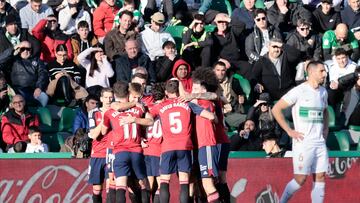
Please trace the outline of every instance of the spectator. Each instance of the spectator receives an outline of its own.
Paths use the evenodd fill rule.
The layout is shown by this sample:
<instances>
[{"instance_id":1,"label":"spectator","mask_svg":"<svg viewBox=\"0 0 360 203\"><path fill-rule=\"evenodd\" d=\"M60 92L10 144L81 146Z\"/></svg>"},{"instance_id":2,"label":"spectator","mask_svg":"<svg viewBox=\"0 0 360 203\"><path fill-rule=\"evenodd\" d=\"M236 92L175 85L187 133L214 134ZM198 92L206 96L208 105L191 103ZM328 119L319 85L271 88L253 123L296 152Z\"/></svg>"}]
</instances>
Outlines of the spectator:
<instances>
[{"instance_id":1,"label":"spectator","mask_svg":"<svg viewBox=\"0 0 360 203\"><path fill-rule=\"evenodd\" d=\"M268 92L273 100L277 100L295 85L295 72L296 74L295 66L299 63L300 53L297 49L293 49L287 45L284 45L281 39L274 38L270 39L269 48L269 53L263 57L260 58L254 65L252 72L253 75L252 82L254 86L256 83L255 90L259 93Z\"/></svg>"},{"instance_id":2,"label":"spectator","mask_svg":"<svg viewBox=\"0 0 360 203\"><path fill-rule=\"evenodd\" d=\"M13 61L11 65L9 70L11 77L12 84L15 91L23 96L29 104L33 103L37 100L42 106L46 106L48 101L48 97L45 92L48 84L48 73L46 69L45 64L37 57L31 57L31 45L28 41L24 41L19 44L12 48L12 47L3 52L0 56L4 61ZM0 63L2 62L0 59Z\"/></svg>"},{"instance_id":3,"label":"spectator","mask_svg":"<svg viewBox=\"0 0 360 203\"><path fill-rule=\"evenodd\" d=\"M333 0L321 0L321 5L318 7L316 9L313 13L313 27L312 27L314 31L322 36L322 34L326 32L328 30L334 30L339 23L341 23L341 17L339 12L335 11L336 10L332 7L333 3Z\"/></svg>"},{"instance_id":4,"label":"spectator","mask_svg":"<svg viewBox=\"0 0 360 203\"><path fill-rule=\"evenodd\" d=\"M253 30L254 24L253 15L254 17L255 4L255 0L244 0L244 7L235 8L232 14L231 19L232 22L239 21L240 21L245 24L246 33L248 34Z\"/></svg>"},{"instance_id":5,"label":"spectator","mask_svg":"<svg viewBox=\"0 0 360 203\"><path fill-rule=\"evenodd\" d=\"M332 63L329 67L329 79L330 83L328 89L328 102L330 106L336 107L336 105L341 103L343 99L345 94L349 94L349 91L343 89L341 86L339 88L339 83L338 79L343 76L352 73L354 73L356 68L357 64L352 61L351 60L345 50L341 48L337 48L339 49L336 49L333 58Z\"/></svg>"},{"instance_id":6,"label":"spectator","mask_svg":"<svg viewBox=\"0 0 360 203\"><path fill-rule=\"evenodd\" d=\"M211 24L215 18L215 16L219 13L228 13L227 4L226 6L225 0L221 0L214 2L211 0L203 0L199 9L199 14L205 15L203 16L205 17L204 22L207 24Z\"/></svg>"},{"instance_id":7,"label":"spectator","mask_svg":"<svg viewBox=\"0 0 360 203\"><path fill-rule=\"evenodd\" d=\"M123 3L124 4L122 8L119 10L114 19L114 26L112 27L117 28L121 23L119 19L124 11L128 11L132 13L133 15L132 21L131 22L137 32L138 32L140 28L142 28L144 24L144 20L142 18L141 13L138 9L137 11L134 0L124 0Z\"/></svg>"},{"instance_id":8,"label":"spectator","mask_svg":"<svg viewBox=\"0 0 360 203\"><path fill-rule=\"evenodd\" d=\"M280 148L280 146L278 144L278 137L274 134L271 132L263 132L262 134L261 132L262 144L262 148L266 153L268 158L280 158L285 156L286 150L285 148Z\"/></svg>"},{"instance_id":9,"label":"spectator","mask_svg":"<svg viewBox=\"0 0 360 203\"><path fill-rule=\"evenodd\" d=\"M127 39L132 38L136 38L138 33L135 31L133 26L132 25L133 13L129 11L125 10L119 16L120 25L112 30L108 33L106 35L104 40L105 50L107 55L111 61L115 60L115 58L125 53L125 43Z\"/></svg>"},{"instance_id":10,"label":"spectator","mask_svg":"<svg viewBox=\"0 0 360 203\"><path fill-rule=\"evenodd\" d=\"M79 61L77 59L78 55L85 50L99 43L98 42L98 41L91 31L90 33L89 30L90 30L89 25L86 21L85 21L80 21L77 25L77 34L76 34L71 37L71 40L72 48L74 56L74 62L76 65L80 65Z\"/></svg>"},{"instance_id":11,"label":"spectator","mask_svg":"<svg viewBox=\"0 0 360 203\"><path fill-rule=\"evenodd\" d=\"M341 23L337 25L335 30L330 30L325 32L323 36L323 41L322 46L323 50L324 60L331 60L333 51L338 48L341 47L345 49L349 54L351 59L352 60L357 63L357 62L360 57L360 53L359 46L358 42L353 33L348 28L346 24Z\"/></svg>"},{"instance_id":12,"label":"spectator","mask_svg":"<svg viewBox=\"0 0 360 203\"><path fill-rule=\"evenodd\" d=\"M85 11L82 5L79 0L67 0L67 4L65 8L61 9L59 12L59 20L60 30L62 30L64 34L68 35L69 36L75 34L77 31L78 23L82 21L86 21L87 22L89 26L89 30L92 31L91 21L91 17L89 13Z\"/></svg>"},{"instance_id":13,"label":"spectator","mask_svg":"<svg viewBox=\"0 0 360 203\"><path fill-rule=\"evenodd\" d=\"M281 33L273 26L268 24L266 11L262 9L257 9L254 11L254 15L253 19L255 23L255 24L254 28L252 32L249 36L247 36L245 43L245 51L250 63L252 64L257 61L260 57L261 56L263 56L268 53L268 44L271 38L277 38L281 39L282 37Z\"/></svg>"},{"instance_id":14,"label":"spectator","mask_svg":"<svg viewBox=\"0 0 360 203\"><path fill-rule=\"evenodd\" d=\"M142 48L143 53L144 53L150 57L151 61L154 61L156 57L163 56L164 54L162 47L163 43L167 41L171 41L175 43L174 39L172 37L169 33L163 31L163 26L165 22L165 18L163 14L159 12L157 12L151 16L151 24L149 24L145 25L145 30L141 32Z\"/></svg>"},{"instance_id":15,"label":"spectator","mask_svg":"<svg viewBox=\"0 0 360 203\"><path fill-rule=\"evenodd\" d=\"M342 86L345 88L351 88L350 93L350 94L345 95L343 104L342 113L345 117L344 122L345 126L351 125L355 125L360 126L360 117L359 119L360 111L360 78L359 76L360 72L358 68L355 73L349 74L340 78L339 79L339 84L343 84L346 80L349 80L349 75L350 77L350 85Z\"/></svg>"},{"instance_id":16,"label":"spectator","mask_svg":"<svg viewBox=\"0 0 360 203\"><path fill-rule=\"evenodd\" d=\"M344 8L341 12L341 18L343 23L347 25L349 29L353 32L356 39L359 40L360 40L360 16L359 12L360 8L360 1L356 0L347 0L348 4L348 6L344 7Z\"/></svg>"},{"instance_id":17,"label":"spectator","mask_svg":"<svg viewBox=\"0 0 360 203\"><path fill-rule=\"evenodd\" d=\"M39 127L39 121L37 116L25 111L25 102L24 98L20 95L15 95L12 100L11 105L12 109L11 109L2 116L1 125L2 136L4 141L8 146L8 147L13 145L18 142L23 141L28 141L29 127L34 126Z\"/></svg>"},{"instance_id":18,"label":"spectator","mask_svg":"<svg viewBox=\"0 0 360 203\"><path fill-rule=\"evenodd\" d=\"M164 56L159 56L161 57L156 58L155 63L156 81L159 82L165 82L171 78L172 76L172 71L174 64L179 58L179 57L176 53L176 46L174 42L170 41L166 41L163 45L162 47L164 51Z\"/></svg>"},{"instance_id":19,"label":"spectator","mask_svg":"<svg viewBox=\"0 0 360 203\"><path fill-rule=\"evenodd\" d=\"M42 135L39 128L35 127L29 127L29 132L28 136L30 141L27 145L25 153L36 153L49 152L49 150L47 144L43 143L42 142L41 137Z\"/></svg>"},{"instance_id":20,"label":"spectator","mask_svg":"<svg viewBox=\"0 0 360 203\"><path fill-rule=\"evenodd\" d=\"M99 85L103 87L110 87L110 85L109 78L110 78L114 75L114 71L106 56L100 44L95 47L91 47L82 52L78 55L78 60L82 67L86 68L86 88L91 87L97 85Z\"/></svg>"},{"instance_id":21,"label":"spectator","mask_svg":"<svg viewBox=\"0 0 360 203\"><path fill-rule=\"evenodd\" d=\"M40 58L47 63L52 62L55 58L55 50L57 46L61 44L65 44L67 48L68 52L68 58L72 60L73 56L70 38L67 36L59 29L58 24L57 18L53 15L50 15L45 19L40 20L38 24L33 28L32 32L35 37L42 43L41 55Z\"/></svg>"},{"instance_id":22,"label":"spectator","mask_svg":"<svg viewBox=\"0 0 360 203\"><path fill-rule=\"evenodd\" d=\"M74 119L72 131L73 135L75 135L78 129L83 128L87 133L89 129L89 124L88 113L92 110L98 106L99 100L100 99L95 96L91 95L88 95L82 105L76 109L76 114Z\"/></svg>"},{"instance_id":23,"label":"spectator","mask_svg":"<svg viewBox=\"0 0 360 203\"><path fill-rule=\"evenodd\" d=\"M322 58L321 40L319 36L311 33L311 22L309 22L304 19L299 19L297 23L297 25L296 30L288 34L286 43L291 46L297 49L301 52L301 60L302 62L306 60L307 59L311 58L315 60L321 60Z\"/></svg>"},{"instance_id":24,"label":"spectator","mask_svg":"<svg viewBox=\"0 0 360 203\"><path fill-rule=\"evenodd\" d=\"M139 53L139 48L138 41L135 39L130 39L125 42L125 48L126 54L122 55L115 60L116 68L115 73L116 71L116 79L119 81L123 81L130 82L132 73L134 69L140 66L145 68L148 71L149 75L149 82L154 83L156 82L156 75L152 64L148 56L140 52Z\"/></svg>"},{"instance_id":25,"label":"spectator","mask_svg":"<svg viewBox=\"0 0 360 203\"><path fill-rule=\"evenodd\" d=\"M199 67L197 66L207 67L211 66L211 50L212 40L211 36L209 32L205 31L204 26L205 25L204 16L197 13L194 17L194 21L190 24L189 28L185 28L184 31L182 41L181 55L182 55L184 60L191 64L192 67Z\"/></svg>"},{"instance_id":26,"label":"spectator","mask_svg":"<svg viewBox=\"0 0 360 203\"><path fill-rule=\"evenodd\" d=\"M239 132L230 137L230 151L260 151L261 149L261 139L258 132L257 131L254 121L250 120L246 120L246 121L239 125L238 131Z\"/></svg>"},{"instance_id":27,"label":"spectator","mask_svg":"<svg viewBox=\"0 0 360 203\"><path fill-rule=\"evenodd\" d=\"M115 4L115 0L105 0L100 3L99 7L96 8L93 14L94 18L93 19L93 24L94 32L97 37L102 44L106 34L111 31L112 27L113 27L114 19L115 16L119 10L119 9Z\"/></svg>"},{"instance_id":28,"label":"spectator","mask_svg":"<svg viewBox=\"0 0 360 203\"><path fill-rule=\"evenodd\" d=\"M87 91L82 87L79 84L81 77L79 69L72 61L67 59L67 55L68 55L66 46L61 44L56 47L56 59L48 64L48 68L50 77L50 81L49 85L47 89L47 94L51 97L56 101L57 99L61 99L65 100L65 105L76 105L76 100L83 99L88 95Z\"/></svg>"},{"instance_id":29,"label":"spectator","mask_svg":"<svg viewBox=\"0 0 360 203\"><path fill-rule=\"evenodd\" d=\"M40 20L45 19L50 15L53 15L53 10L48 5L44 4L42 4L42 0L30 0L30 2L24 7L20 10L19 15L20 13L21 24L22 28L27 30L30 32L28 33L33 33L32 31L34 27L38 24Z\"/></svg>"},{"instance_id":30,"label":"spectator","mask_svg":"<svg viewBox=\"0 0 360 203\"><path fill-rule=\"evenodd\" d=\"M189 25L190 23L191 14L188 9L187 2L184 0L163 0L163 2L166 2L164 6L165 7L164 12L165 16L166 15L170 25L176 25L180 23L184 25Z\"/></svg>"},{"instance_id":31,"label":"spectator","mask_svg":"<svg viewBox=\"0 0 360 203\"><path fill-rule=\"evenodd\" d=\"M218 60L218 59L222 59L226 60L229 65L228 68L232 67L232 69L239 69L240 74L248 78L249 76L249 72L250 68L248 63L241 60L246 58L246 54L244 58L240 52L240 46L238 40L243 38L243 32L245 29L245 24L242 22L237 20L233 21L231 26L229 26L231 20L229 16L223 13L216 14L215 21L217 27L212 34L212 39L213 41L211 58L213 59L212 63Z\"/></svg>"},{"instance_id":32,"label":"spectator","mask_svg":"<svg viewBox=\"0 0 360 203\"><path fill-rule=\"evenodd\" d=\"M306 22L312 22L312 14L301 5L301 3L295 2L290 2L286 0L275 0L275 3L271 6L267 12L268 16L269 23L277 27L282 32L288 32L292 30L296 27L298 19L304 19L308 21Z\"/></svg>"},{"instance_id":33,"label":"spectator","mask_svg":"<svg viewBox=\"0 0 360 203\"><path fill-rule=\"evenodd\" d=\"M7 110L8 112L9 106L13 96L15 96L15 92L10 86L7 82L4 74L0 72L0 118ZM0 142L1 144L1 140L0 138Z\"/></svg>"},{"instance_id":34,"label":"spectator","mask_svg":"<svg viewBox=\"0 0 360 203\"><path fill-rule=\"evenodd\" d=\"M5 0L1 0L0 3L0 27L5 27L6 25L6 17L10 15L15 17L16 20L15 21L18 26L21 26L21 23L19 15L17 11Z\"/></svg>"},{"instance_id":35,"label":"spectator","mask_svg":"<svg viewBox=\"0 0 360 203\"><path fill-rule=\"evenodd\" d=\"M187 62L182 59L180 59L176 61L173 67L172 73L173 77L178 79L181 83L186 93L191 93L192 89L191 69L191 67Z\"/></svg>"}]
</instances>

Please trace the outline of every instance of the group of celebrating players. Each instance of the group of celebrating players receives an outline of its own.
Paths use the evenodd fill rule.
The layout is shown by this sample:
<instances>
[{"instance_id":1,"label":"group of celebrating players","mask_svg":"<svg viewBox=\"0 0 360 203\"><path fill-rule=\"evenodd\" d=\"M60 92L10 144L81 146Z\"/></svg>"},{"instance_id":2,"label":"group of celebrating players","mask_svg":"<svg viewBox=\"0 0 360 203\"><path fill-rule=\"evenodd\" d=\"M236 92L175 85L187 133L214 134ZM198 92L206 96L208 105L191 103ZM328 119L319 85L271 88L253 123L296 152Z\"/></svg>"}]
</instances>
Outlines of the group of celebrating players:
<instances>
[{"instance_id":1,"label":"group of celebrating players","mask_svg":"<svg viewBox=\"0 0 360 203\"><path fill-rule=\"evenodd\" d=\"M112 88L104 88L101 93L101 107L93 109L89 114L89 137L93 139L91 156L89 168L89 183L93 185L93 202L102 202L102 184L106 179L107 202L126 202L126 194L128 190L131 202L169 202L170 198L169 185L172 174L177 174L180 185L180 202L184 203L193 202L193 198L202 198L206 202L230 202L230 194L226 180L226 174L229 149L229 143L223 119L221 98L217 96L218 82L213 71L208 68L198 68L192 74L192 93L185 93L182 83L175 78L164 83L158 83L153 86L150 94L144 92L146 84L146 75L139 73L134 74L130 84L120 81L116 82Z\"/></svg>"}]
</instances>

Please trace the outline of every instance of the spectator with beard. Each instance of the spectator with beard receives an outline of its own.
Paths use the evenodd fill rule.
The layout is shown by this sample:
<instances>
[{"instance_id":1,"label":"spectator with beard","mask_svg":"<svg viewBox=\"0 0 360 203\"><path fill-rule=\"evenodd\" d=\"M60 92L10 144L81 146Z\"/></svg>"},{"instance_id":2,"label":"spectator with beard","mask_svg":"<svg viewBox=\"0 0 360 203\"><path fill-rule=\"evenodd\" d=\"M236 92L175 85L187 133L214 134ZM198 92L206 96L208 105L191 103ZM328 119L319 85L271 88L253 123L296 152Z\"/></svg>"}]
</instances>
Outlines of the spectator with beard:
<instances>
[{"instance_id":1,"label":"spectator with beard","mask_svg":"<svg viewBox=\"0 0 360 203\"><path fill-rule=\"evenodd\" d=\"M84 9L82 5L79 0L67 0L68 3L66 7L59 11L59 20L60 30L62 30L64 34L68 35L69 36L75 34L77 30L78 24L81 21L86 21L89 25L89 31L92 31L91 20L90 14L86 11Z\"/></svg>"},{"instance_id":2,"label":"spectator with beard","mask_svg":"<svg viewBox=\"0 0 360 203\"><path fill-rule=\"evenodd\" d=\"M238 129L238 133L230 137L230 151L257 151L261 150L261 139L255 125L255 121L248 119L243 123L239 125Z\"/></svg>"},{"instance_id":3,"label":"spectator with beard","mask_svg":"<svg viewBox=\"0 0 360 203\"><path fill-rule=\"evenodd\" d=\"M21 24L22 28L27 30L30 32L28 33L33 33L32 30L42 19L46 19L49 15L53 15L53 10L47 5L46 4L42 4L42 0L31 0L27 5L20 10L19 15L20 13Z\"/></svg>"},{"instance_id":4,"label":"spectator with beard","mask_svg":"<svg viewBox=\"0 0 360 203\"><path fill-rule=\"evenodd\" d=\"M335 10L332 6L333 4L333 0L321 0L321 4L320 5L313 13L313 30L321 35L327 31L328 30L334 30L339 23L341 23L341 20L340 13L336 11Z\"/></svg>"},{"instance_id":5,"label":"spectator with beard","mask_svg":"<svg viewBox=\"0 0 360 203\"><path fill-rule=\"evenodd\" d=\"M67 51L68 56L68 59L72 60L73 56L71 42L68 36L65 35L59 28L57 19L54 15L50 15L45 19L40 20L38 24L33 28L32 32L33 34L38 40L42 42L42 47L40 59L48 63L54 60L55 58L55 50L58 45L63 44L67 47L68 53Z\"/></svg>"},{"instance_id":6,"label":"spectator with beard","mask_svg":"<svg viewBox=\"0 0 360 203\"><path fill-rule=\"evenodd\" d=\"M350 30L354 33L356 39L359 40L360 40L360 13L359 15L360 7L360 2L357 0L347 0L348 4L348 6L344 8L341 12L341 16L342 22L346 24Z\"/></svg>"}]
</instances>

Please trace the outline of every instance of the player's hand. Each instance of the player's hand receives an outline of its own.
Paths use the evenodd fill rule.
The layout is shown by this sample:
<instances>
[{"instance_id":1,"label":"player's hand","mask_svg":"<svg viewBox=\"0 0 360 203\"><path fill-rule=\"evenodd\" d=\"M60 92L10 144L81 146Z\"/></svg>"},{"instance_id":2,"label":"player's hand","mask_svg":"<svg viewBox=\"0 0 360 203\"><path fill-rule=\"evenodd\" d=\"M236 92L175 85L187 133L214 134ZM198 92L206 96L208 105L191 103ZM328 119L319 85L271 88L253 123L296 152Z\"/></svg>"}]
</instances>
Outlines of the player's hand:
<instances>
[{"instance_id":1,"label":"player's hand","mask_svg":"<svg viewBox=\"0 0 360 203\"><path fill-rule=\"evenodd\" d=\"M141 143L141 147L144 148L146 148L150 146L146 143L149 142L145 139L142 139Z\"/></svg>"},{"instance_id":2,"label":"player's hand","mask_svg":"<svg viewBox=\"0 0 360 203\"><path fill-rule=\"evenodd\" d=\"M288 135L294 139L298 141L302 141L304 138L304 134L291 129L291 130L287 132Z\"/></svg>"}]
</instances>

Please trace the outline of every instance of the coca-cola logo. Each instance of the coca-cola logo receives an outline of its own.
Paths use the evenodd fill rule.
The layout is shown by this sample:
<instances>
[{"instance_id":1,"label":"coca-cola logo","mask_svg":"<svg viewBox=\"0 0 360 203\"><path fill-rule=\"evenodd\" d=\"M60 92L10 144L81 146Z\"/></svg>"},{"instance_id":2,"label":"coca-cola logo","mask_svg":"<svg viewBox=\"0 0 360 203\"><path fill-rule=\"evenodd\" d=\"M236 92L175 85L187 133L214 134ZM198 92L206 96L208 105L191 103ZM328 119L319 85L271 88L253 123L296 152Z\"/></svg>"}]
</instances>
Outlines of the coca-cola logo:
<instances>
[{"instance_id":1,"label":"coca-cola logo","mask_svg":"<svg viewBox=\"0 0 360 203\"><path fill-rule=\"evenodd\" d=\"M330 162L328 169L327 174L330 178L335 178L333 179L340 178L344 178L345 176L346 171L351 168L353 164L357 162L359 158L340 157L336 158Z\"/></svg>"},{"instance_id":2,"label":"coca-cola logo","mask_svg":"<svg viewBox=\"0 0 360 203\"><path fill-rule=\"evenodd\" d=\"M0 202L5 203L15 202L18 203L26 202L31 203L40 203L44 202L47 203L76 202L80 203L85 202L91 202L91 195L86 191L88 187L87 181L88 177L86 168L84 171L79 171L67 165L60 165L58 166L50 165L45 167L44 167L31 176L28 180L16 179L4 179L0 180ZM44 194L50 194L50 197L45 197ZM58 192L61 189L67 192ZM14 190L18 190L19 192L14 193ZM67 176L71 177L73 178L63 178Z\"/></svg>"}]
</instances>

